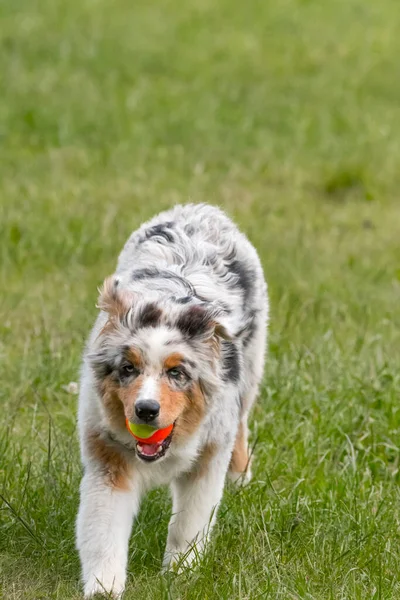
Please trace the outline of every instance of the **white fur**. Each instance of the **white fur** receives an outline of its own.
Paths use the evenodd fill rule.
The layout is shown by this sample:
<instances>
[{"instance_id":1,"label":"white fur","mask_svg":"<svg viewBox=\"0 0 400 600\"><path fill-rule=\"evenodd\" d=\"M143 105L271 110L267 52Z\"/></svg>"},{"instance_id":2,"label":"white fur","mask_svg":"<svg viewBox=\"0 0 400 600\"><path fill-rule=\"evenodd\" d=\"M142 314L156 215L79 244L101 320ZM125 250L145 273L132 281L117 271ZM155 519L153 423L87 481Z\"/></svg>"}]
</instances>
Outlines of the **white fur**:
<instances>
[{"instance_id":1,"label":"white fur","mask_svg":"<svg viewBox=\"0 0 400 600\"><path fill-rule=\"evenodd\" d=\"M103 478L90 470L83 477L81 485L81 502L77 522L78 540L77 545L81 556L85 597L90 597L96 593L107 592L119 598L125 587L128 544L133 519L138 513L141 489L137 484L130 492L120 491L105 485Z\"/></svg>"},{"instance_id":2,"label":"white fur","mask_svg":"<svg viewBox=\"0 0 400 600\"><path fill-rule=\"evenodd\" d=\"M171 486L173 506L163 566L181 568L190 563L202 552L216 518L240 420L247 435L247 418L256 396L263 371L268 307L265 282L256 250L221 210L205 205L188 205L160 214L131 235L119 258L116 274L119 289L131 294L136 308L153 299L162 308L168 322L156 327L139 328L134 324L138 311L130 310L125 323L104 340L100 333L108 318L104 311L100 313L89 339L83 363L78 417L82 458L85 470L81 486L81 500L77 522L77 545L81 559L85 598L103 591L119 597L125 588L128 542L133 520L139 508L140 498L151 487L166 484ZM196 430L182 445L173 440L165 456L153 463L144 463L135 453L135 441L126 429L114 430L99 393L94 365L109 361L118 369L120 348L132 344L142 349L150 359L139 398L158 398L160 365L168 354L179 351L193 362L191 377L206 383L207 413ZM237 353L237 366L240 377L236 380L234 371L226 376L228 359L214 360L201 340L188 340L172 327L187 306L175 301L188 294L188 285L194 292L191 302L210 305L226 335L232 336ZM88 434L95 430L123 454L133 467L130 489L124 491L111 487L104 476L103 466L90 452L87 445ZM189 476L202 449L207 444L213 444L218 448L201 477L194 478ZM153 268L166 270L166 277L134 279L132 272ZM251 474L249 468L246 474L230 472L231 479L246 482ZM172 223L166 234L147 233L166 223ZM250 285L246 280L248 271L251 275Z\"/></svg>"}]
</instances>

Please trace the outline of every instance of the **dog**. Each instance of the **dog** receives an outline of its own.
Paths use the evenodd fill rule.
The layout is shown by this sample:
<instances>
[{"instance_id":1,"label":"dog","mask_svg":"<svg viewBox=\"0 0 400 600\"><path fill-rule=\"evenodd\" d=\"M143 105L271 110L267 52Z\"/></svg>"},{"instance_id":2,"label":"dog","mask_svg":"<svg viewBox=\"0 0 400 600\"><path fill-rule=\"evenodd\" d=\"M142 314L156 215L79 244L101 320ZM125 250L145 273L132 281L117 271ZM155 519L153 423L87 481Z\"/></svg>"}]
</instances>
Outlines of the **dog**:
<instances>
[{"instance_id":1,"label":"dog","mask_svg":"<svg viewBox=\"0 0 400 600\"><path fill-rule=\"evenodd\" d=\"M220 208L203 204L176 207L155 217L133 233L120 254L115 274L104 281L98 302L99 314L89 338L83 359L78 416L81 453L84 471L80 489L80 503L77 520L77 547L80 555L85 598L101 593L120 599L125 587L129 536L143 494L152 487L167 484L171 488L173 506L163 564L163 570L184 568L200 556L208 540L223 492L226 476L242 484L250 479L247 420L263 374L268 315L267 288L257 251ZM162 428L173 425L172 433L159 444L138 443L126 428L126 421Z\"/></svg>"}]
</instances>

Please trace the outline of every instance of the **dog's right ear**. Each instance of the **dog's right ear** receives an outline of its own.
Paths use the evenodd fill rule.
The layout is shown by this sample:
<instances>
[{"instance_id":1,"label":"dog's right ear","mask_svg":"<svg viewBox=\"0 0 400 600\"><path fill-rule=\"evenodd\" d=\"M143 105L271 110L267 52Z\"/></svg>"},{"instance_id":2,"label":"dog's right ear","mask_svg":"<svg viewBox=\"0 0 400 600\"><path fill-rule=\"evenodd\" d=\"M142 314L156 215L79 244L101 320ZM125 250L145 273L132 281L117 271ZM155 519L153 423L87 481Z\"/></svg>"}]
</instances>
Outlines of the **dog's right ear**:
<instances>
[{"instance_id":1,"label":"dog's right ear","mask_svg":"<svg viewBox=\"0 0 400 600\"><path fill-rule=\"evenodd\" d=\"M97 308L109 314L109 316L121 320L133 306L134 300L134 294L127 290L120 289L119 284L119 279L115 276L110 276L105 280L101 289L97 304Z\"/></svg>"}]
</instances>

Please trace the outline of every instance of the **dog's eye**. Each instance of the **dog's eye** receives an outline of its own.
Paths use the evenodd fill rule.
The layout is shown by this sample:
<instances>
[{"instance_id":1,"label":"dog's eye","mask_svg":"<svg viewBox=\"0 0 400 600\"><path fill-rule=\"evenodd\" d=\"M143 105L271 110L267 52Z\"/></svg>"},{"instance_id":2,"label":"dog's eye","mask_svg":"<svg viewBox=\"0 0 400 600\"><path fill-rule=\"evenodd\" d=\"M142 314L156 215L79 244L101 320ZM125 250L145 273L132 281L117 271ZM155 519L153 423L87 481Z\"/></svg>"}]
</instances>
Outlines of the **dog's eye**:
<instances>
[{"instance_id":1,"label":"dog's eye","mask_svg":"<svg viewBox=\"0 0 400 600\"><path fill-rule=\"evenodd\" d=\"M175 367L168 370L167 374L171 381L175 382L182 385L187 383L190 379L188 375L184 369L179 367Z\"/></svg>"},{"instance_id":2,"label":"dog's eye","mask_svg":"<svg viewBox=\"0 0 400 600\"><path fill-rule=\"evenodd\" d=\"M139 374L138 373L138 370L131 364L127 363L121 367L120 373L122 377L128 377Z\"/></svg>"},{"instance_id":3,"label":"dog's eye","mask_svg":"<svg viewBox=\"0 0 400 600\"><path fill-rule=\"evenodd\" d=\"M169 376L175 378L179 377L182 373L182 372L180 369L176 368L171 368L173 369L169 369L168 372Z\"/></svg>"},{"instance_id":4,"label":"dog's eye","mask_svg":"<svg viewBox=\"0 0 400 600\"><path fill-rule=\"evenodd\" d=\"M170 378L177 381L183 381L188 378L187 377L186 373L180 368L177 367L169 369L167 373Z\"/></svg>"}]
</instances>

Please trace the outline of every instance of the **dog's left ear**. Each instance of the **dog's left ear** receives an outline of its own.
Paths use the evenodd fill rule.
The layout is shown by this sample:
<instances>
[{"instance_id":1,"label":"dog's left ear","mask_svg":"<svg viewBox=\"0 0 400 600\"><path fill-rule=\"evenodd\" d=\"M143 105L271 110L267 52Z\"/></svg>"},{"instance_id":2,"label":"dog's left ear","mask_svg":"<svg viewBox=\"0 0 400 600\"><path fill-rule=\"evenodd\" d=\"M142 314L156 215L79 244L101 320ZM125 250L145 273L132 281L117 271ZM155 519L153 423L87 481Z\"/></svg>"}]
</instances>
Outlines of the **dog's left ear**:
<instances>
[{"instance_id":1,"label":"dog's left ear","mask_svg":"<svg viewBox=\"0 0 400 600\"><path fill-rule=\"evenodd\" d=\"M199 303L186 308L179 316L176 323L181 332L191 338L195 338L207 340L214 336L231 341L235 336L230 326L228 317L225 312L220 306L209 303Z\"/></svg>"},{"instance_id":2,"label":"dog's left ear","mask_svg":"<svg viewBox=\"0 0 400 600\"><path fill-rule=\"evenodd\" d=\"M120 290L119 283L118 277L112 276L105 280L101 289L97 305L99 309L109 314L110 317L121 320L133 306L135 297L133 293L127 290Z\"/></svg>"}]
</instances>

